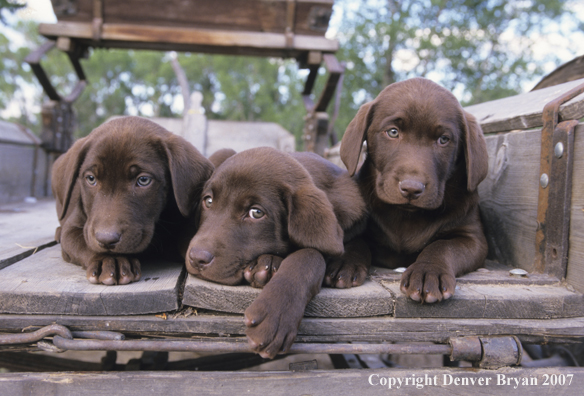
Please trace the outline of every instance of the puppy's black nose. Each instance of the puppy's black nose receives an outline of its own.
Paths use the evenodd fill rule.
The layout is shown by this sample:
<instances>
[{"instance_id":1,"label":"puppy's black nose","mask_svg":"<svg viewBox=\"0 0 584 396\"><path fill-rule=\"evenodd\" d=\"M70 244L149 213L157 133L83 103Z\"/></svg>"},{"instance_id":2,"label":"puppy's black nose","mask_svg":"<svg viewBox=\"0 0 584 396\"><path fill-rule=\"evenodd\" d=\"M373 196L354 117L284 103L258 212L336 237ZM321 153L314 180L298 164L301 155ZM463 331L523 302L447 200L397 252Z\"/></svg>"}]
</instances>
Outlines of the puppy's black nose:
<instances>
[{"instance_id":1,"label":"puppy's black nose","mask_svg":"<svg viewBox=\"0 0 584 396\"><path fill-rule=\"evenodd\" d=\"M189 252L189 257L192 265L197 266L201 268L210 264L214 260L214 255L207 251L202 249L192 247Z\"/></svg>"},{"instance_id":2,"label":"puppy's black nose","mask_svg":"<svg viewBox=\"0 0 584 396\"><path fill-rule=\"evenodd\" d=\"M119 233L110 231L99 231L95 233L95 237L99 244L103 248L110 249L114 247L120 240L121 236Z\"/></svg>"},{"instance_id":3,"label":"puppy's black nose","mask_svg":"<svg viewBox=\"0 0 584 396\"><path fill-rule=\"evenodd\" d=\"M400 192L402 196L408 199L416 199L420 197L423 193L425 189L425 185L419 181L407 179L399 182L399 186Z\"/></svg>"}]
</instances>

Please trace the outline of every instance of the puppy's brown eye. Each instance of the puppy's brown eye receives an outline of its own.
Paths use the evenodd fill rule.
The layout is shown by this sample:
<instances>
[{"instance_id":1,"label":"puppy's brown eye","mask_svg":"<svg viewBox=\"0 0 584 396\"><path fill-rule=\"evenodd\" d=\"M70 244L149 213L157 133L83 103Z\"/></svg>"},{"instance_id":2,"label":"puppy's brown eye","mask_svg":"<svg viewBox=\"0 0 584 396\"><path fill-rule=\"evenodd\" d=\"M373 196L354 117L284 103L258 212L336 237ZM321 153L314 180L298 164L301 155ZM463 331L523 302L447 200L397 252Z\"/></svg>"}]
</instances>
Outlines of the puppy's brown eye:
<instances>
[{"instance_id":1,"label":"puppy's brown eye","mask_svg":"<svg viewBox=\"0 0 584 396\"><path fill-rule=\"evenodd\" d=\"M92 186L96 185L96 183L97 181L95 176L91 175L87 175L85 178L88 184Z\"/></svg>"},{"instance_id":2,"label":"puppy's brown eye","mask_svg":"<svg viewBox=\"0 0 584 396\"><path fill-rule=\"evenodd\" d=\"M255 219L257 219L261 218L265 215L263 211L257 208L251 208L249 212L249 216Z\"/></svg>"},{"instance_id":3,"label":"puppy's brown eye","mask_svg":"<svg viewBox=\"0 0 584 396\"><path fill-rule=\"evenodd\" d=\"M441 145L446 145L450 140L449 136L443 135L438 139L438 143Z\"/></svg>"},{"instance_id":4,"label":"puppy's brown eye","mask_svg":"<svg viewBox=\"0 0 584 396\"><path fill-rule=\"evenodd\" d=\"M207 196L203 198L204 205L208 208L210 208L212 204L213 200L212 197L208 196Z\"/></svg>"},{"instance_id":5,"label":"puppy's brown eye","mask_svg":"<svg viewBox=\"0 0 584 396\"><path fill-rule=\"evenodd\" d=\"M386 131L387 135L391 138L398 138L399 136L399 132L396 128L392 128Z\"/></svg>"},{"instance_id":6,"label":"puppy's brown eye","mask_svg":"<svg viewBox=\"0 0 584 396\"><path fill-rule=\"evenodd\" d=\"M151 184L152 180L152 177L142 176L137 179L137 184L142 187L145 187Z\"/></svg>"}]
</instances>

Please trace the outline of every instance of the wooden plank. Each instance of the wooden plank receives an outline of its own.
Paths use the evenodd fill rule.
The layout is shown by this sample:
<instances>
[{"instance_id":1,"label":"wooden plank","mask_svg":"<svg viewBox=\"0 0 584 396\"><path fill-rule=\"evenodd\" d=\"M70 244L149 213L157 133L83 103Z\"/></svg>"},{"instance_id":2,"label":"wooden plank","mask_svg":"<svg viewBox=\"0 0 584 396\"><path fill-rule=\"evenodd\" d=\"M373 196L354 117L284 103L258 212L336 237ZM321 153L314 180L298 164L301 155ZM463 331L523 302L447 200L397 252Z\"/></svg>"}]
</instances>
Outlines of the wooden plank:
<instances>
[{"instance_id":1,"label":"wooden plank","mask_svg":"<svg viewBox=\"0 0 584 396\"><path fill-rule=\"evenodd\" d=\"M572 199L570 229L568 261L567 281L579 291L584 293L584 124L579 124L575 130L575 140L573 174Z\"/></svg>"},{"instance_id":2,"label":"wooden plank","mask_svg":"<svg viewBox=\"0 0 584 396\"><path fill-rule=\"evenodd\" d=\"M297 341L323 342L398 342L405 341L446 343L450 337L481 335L516 335L523 341L534 343L551 342L570 343L584 341L584 317L549 319L490 319L416 318L395 318L387 316L361 318L304 318L300 325ZM72 330L107 330L146 335L162 335L195 337L202 339L209 337L216 341L220 340L217 336L231 339L235 336L244 336L246 328L243 319L243 315L220 314L201 311L186 317L169 313L164 320L164 315L97 316L67 315L28 315L0 314L0 332L20 332L25 328L30 331L55 323L66 326Z\"/></svg>"},{"instance_id":3,"label":"wooden plank","mask_svg":"<svg viewBox=\"0 0 584 396\"><path fill-rule=\"evenodd\" d=\"M532 90L536 90L574 80L584 78L584 56L578 56L572 60L561 65L553 71L541 79Z\"/></svg>"},{"instance_id":4,"label":"wooden plank","mask_svg":"<svg viewBox=\"0 0 584 396\"><path fill-rule=\"evenodd\" d=\"M54 244L54 239L55 231L59 224L57 218L54 200L40 200L35 203L28 203L22 202L14 204L4 205L0 208L0 269L31 255L34 252Z\"/></svg>"},{"instance_id":5,"label":"wooden plank","mask_svg":"<svg viewBox=\"0 0 584 396\"><path fill-rule=\"evenodd\" d=\"M93 41L91 23L69 22L61 22L57 24L39 24L39 32L43 35L52 39L63 36L85 40L89 44L96 47L117 48L127 48L158 49L183 51L196 49L202 52L221 52L222 47L226 53L232 53L234 48L240 48L239 54L260 54L280 56L286 52L295 57L299 52L310 51L335 52L338 48L338 41L320 37L300 35L295 35L293 47L287 46L285 34L275 33L249 32L243 32L194 28L184 28L157 26L141 26L126 24L103 23L102 28L101 41Z\"/></svg>"},{"instance_id":6,"label":"wooden plank","mask_svg":"<svg viewBox=\"0 0 584 396\"><path fill-rule=\"evenodd\" d=\"M523 94L466 107L465 110L474 115L480 123L484 133L491 133L539 127L543 125L542 114L544 106L564 93L584 83L584 78L562 84ZM579 119L584 117L584 92L560 107L560 116L561 120Z\"/></svg>"},{"instance_id":7,"label":"wooden plank","mask_svg":"<svg viewBox=\"0 0 584 396\"><path fill-rule=\"evenodd\" d=\"M85 270L76 265L64 262L61 257L61 249L58 245L40 252L0 271L0 313L80 315L115 315L140 314L172 310L178 307L178 292L182 277L183 263L147 262L142 265L142 277L140 281L126 285L108 286L91 284L86 280Z\"/></svg>"},{"instance_id":8,"label":"wooden plank","mask_svg":"<svg viewBox=\"0 0 584 396\"><path fill-rule=\"evenodd\" d=\"M380 285L371 281L367 281L364 285L356 288L346 289L338 289L323 287L320 292L308 305L305 312L305 316L327 317L358 317L384 315L390 314L393 310L390 294ZM183 304L199 308L210 309L215 311L235 313L244 313L245 309L251 304L262 290L247 286L227 286L205 281L189 275L185 285L183 300Z\"/></svg>"},{"instance_id":9,"label":"wooden plank","mask_svg":"<svg viewBox=\"0 0 584 396\"><path fill-rule=\"evenodd\" d=\"M192 396L194 388L197 395L220 395L261 394L280 395L378 395L385 392L394 395L406 395L429 394L440 396L479 394L500 395L580 395L584 384L584 367L517 368L507 367L496 370L488 370L469 368L411 369L380 369L312 370L305 372L257 372L251 371L229 372L143 372L77 373L18 373L0 374L0 393L10 395L39 394L57 394L62 396L93 395L158 395L168 393L171 388L173 395Z\"/></svg>"},{"instance_id":10,"label":"wooden plank","mask_svg":"<svg viewBox=\"0 0 584 396\"><path fill-rule=\"evenodd\" d=\"M535 257L535 236L537 225L537 211L539 180L539 159L541 130L516 132L493 136L486 136L487 148L489 155L489 172L486 178L478 187L480 198L480 209L489 246L489 258L510 266L522 268L531 273Z\"/></svg>"},{"instance_id":11,"label":"wooden plank","mask_svg":"<svg viewBox=\"0 0 584 396\"><path fill-rule=\"evenodd\" d=\"M509 273L511 267L502 264L491 260L486 260L484 267L470 273L464 275L457 278L457 284L481 284L488 285L492 284L501 285L507 284L512 285L553 285L558 286L561 282L556 278L546 274L530 273L523 276L514 276ZM402 273L390 269L378 267L372 267L369 272L371 279L377 282L384 281L397 282L401 280Z\"/></svg>"},{"instance_id":12,"label":"wooden plank","mask_svg":"<svg viewBox=\"0 0 584 396\"><path fill-rule=\"evenodd\" d=\"M458 284L453 297L438 304L421 304L408 299L400 290L398 282L392 282L382 281L383 286L393 294L395 301L395 311L394 316L398 318L413 317L420 318L437 317L446 318L506 318L529 319L548 319L564 317L578 317L584 315L584 296L580 293L569 291L564 287L508 285L488 285Z\"/></svg>"},{"instance_id":13,"label":"wooden plank","mask_svg":"<svg viewBox=\"0 0 584 396\"><path fill-rule=\"evenodd\" d=\"M246 0L245 2L229 0L202 1L166 0L162 13L159 2L150 0L127 0L122 2L116 1L104 0L103 19L109 23L129 23L139 25L150 25L213 28L220 29L253 31L284 32L287 26L286 15L287 0ZM333 0L295 0L294 4L296 9L296 17L292 24L294 34L323 35L328 27L328 20L315 19L314 11L332 11ZM59 21L91 22L93 16L92 7L94 0L79 0L62 5L54 4L55 13ZM71 8L75 8L75 12L71 12Z\"/></svg>"}]
</instances>

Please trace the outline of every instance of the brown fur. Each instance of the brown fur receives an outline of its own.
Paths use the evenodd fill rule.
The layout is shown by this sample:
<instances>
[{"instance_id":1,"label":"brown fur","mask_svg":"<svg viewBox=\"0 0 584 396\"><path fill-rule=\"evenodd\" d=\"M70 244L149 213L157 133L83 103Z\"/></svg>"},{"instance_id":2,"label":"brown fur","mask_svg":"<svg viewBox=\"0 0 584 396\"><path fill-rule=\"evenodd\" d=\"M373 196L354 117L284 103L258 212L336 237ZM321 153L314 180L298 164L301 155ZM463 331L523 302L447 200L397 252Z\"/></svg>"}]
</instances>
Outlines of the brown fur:
<instances>
[{"instance_id":1,"label":"brown fur","mask_svg":"<svg viewBox=\"0 0 584 396\"><path fill-rule=\"evenodd\" d=\"M464 110L449 91L426 79L416 78L387 86L375 100L363 105L348 127L342 140L341 157L351 174L355 173L363 141L367 141L368 155L356 177L371 212L366 234L371 249L373 264L392 268L409 265L401 280L401 290L415 301L434 302L449 298L455 291L455 277L474 270L483 264L488 250L479 215L477 186L486 176L488 169L488 156L482 131L475 118Z\"/></svg>"},{"instance_id":2,"label":"brown fur","mask_svg":"<svg viewBox=\"0 0 584 396\"><path fill-rule=\"evenodd\" d=\"M103 124L86 137L77 141L71 148L55 162L52 173L52 186L57 205L57 211L60 223L56 236L62 247L62 255L65 260L83 266L87 271L87 278L91 283L124 284L139 280L141 272L138 254L145 252L174 256L178 253L175 232L182 232L187 217L194 215L203 184L209 177L214 167L191 144L154 123L140 117L122 117Z\"/></svg>"},{"instance_id":3,"label":"brown fur","mask_svg":"<svg viewBox=\"0 0 584 396\"><path fill-rule=\"evenodd\" d=\"M258 299L246 312L250 342L263 355L273 357L281 348L290 346L283 339L293 339L306 304L318 291L325 275L324 255L331 258L328 273L329 283L339 287L348 287L363 283L369 264L365 257L358 261L345 261L343 241L353 239L365 226L365 204L355 183L346 172L315 154L301 153L290 155L274 149L263 147L245 151L231 156L220 153L212 159L217 167L204 189L199 229L189 245L186 267L188 272L198 277L224 284L235 285L247 280L252 286L265 288ZM300 257L306 258L307 262L301 262Z\"/></svg>"}]
</instances>

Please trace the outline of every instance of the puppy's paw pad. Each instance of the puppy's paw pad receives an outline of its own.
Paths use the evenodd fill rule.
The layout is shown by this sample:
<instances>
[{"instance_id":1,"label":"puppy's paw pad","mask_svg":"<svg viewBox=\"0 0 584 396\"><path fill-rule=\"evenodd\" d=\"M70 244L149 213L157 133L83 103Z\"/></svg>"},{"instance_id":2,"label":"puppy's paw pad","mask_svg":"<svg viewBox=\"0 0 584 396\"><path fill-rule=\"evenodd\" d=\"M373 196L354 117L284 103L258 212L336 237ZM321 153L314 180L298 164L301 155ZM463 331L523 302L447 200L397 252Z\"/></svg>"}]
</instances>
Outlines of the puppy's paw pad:
<instances>
[{"instance_id":1,"label":"puppy's paw pad","mask_svg":"<svg viewBox=\"0 0 584 396\"><path fill-rule=\"evenodd\" d=\"M453 295L456 282L453 275L443 270L438 266L426 263L414 263L403 273L400 285L401 291L414 301L426 303L435 303L449 298Z\"/></svg>"},{"instance_id":2,"label":"puppy's paw pad","mask_svg":"<svg viewBox=\"0 0 584 396\"><path fill-rule=\"evenodd\" d=\"M367 276L368 271L366 267L357 263L344 261L340 258L330 260L327 264L327 267L324 280L324 284L327 286L337 288L349 288L359 286L363 284Z\"/></svg>"},{"instance_id":3,"label":"puppy's paw pad","mask_svg":"<svg viewBox=\"0 0 584 396\"><path fill-rule=\"evenodd\" d=\"M141 276L141 268L139 260L134 258L129 258L122 256L99 256L93 258L87 267L86 274L87 278L90 283L108 285L126 284L138 281Z\"/></svg>"}]
</instances>

